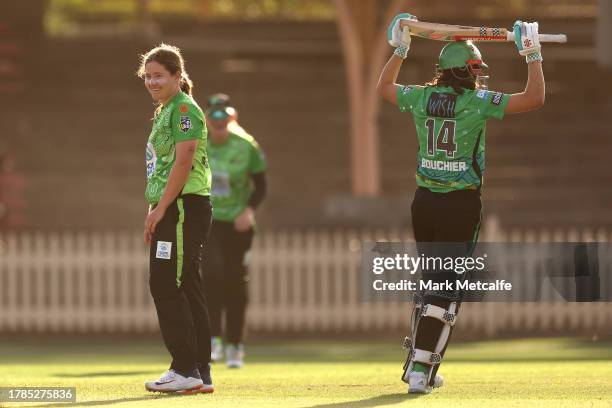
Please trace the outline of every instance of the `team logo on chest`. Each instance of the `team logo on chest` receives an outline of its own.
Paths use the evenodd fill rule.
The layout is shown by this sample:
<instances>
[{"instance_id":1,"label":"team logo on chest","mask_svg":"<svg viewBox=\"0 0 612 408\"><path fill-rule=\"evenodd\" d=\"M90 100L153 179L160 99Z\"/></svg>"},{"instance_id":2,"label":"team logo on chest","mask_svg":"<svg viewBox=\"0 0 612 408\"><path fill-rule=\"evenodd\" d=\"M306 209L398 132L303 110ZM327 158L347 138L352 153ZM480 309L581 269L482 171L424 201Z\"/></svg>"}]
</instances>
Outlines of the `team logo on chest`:
<instances>
[{"instance_id":1,"label":"team logo on chest","mask_svg":"<svg viewBox=\"0 0 612 408\"><path fill-rule=\"evenodd\" d=\"M180 120L179 127L181 131L185 133L192 129L192 123L189 117L187 116L180 116Z\"/></svg>"}]
</instances>

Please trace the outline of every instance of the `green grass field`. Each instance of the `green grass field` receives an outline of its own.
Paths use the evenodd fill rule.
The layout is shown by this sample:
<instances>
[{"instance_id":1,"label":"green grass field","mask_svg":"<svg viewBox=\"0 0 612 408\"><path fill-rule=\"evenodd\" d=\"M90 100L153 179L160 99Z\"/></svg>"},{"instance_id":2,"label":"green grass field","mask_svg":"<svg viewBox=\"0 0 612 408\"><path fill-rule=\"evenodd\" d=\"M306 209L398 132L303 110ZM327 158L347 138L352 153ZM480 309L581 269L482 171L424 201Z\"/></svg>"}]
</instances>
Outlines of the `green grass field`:
<instances>
[{"instance_id":1,"label":"green grass field","mask_svg":"<svg viewBox=\"0 0 612 408\"><path fill-rule=\"evenodd\" d=\"M396 341L291 341L248 345L247 365L241 370L228 370L222 365L215 365L213 375L216 390L213 395L165 396L147 393L142 386L145 380L157 378L167 366L168 358L160 340L112 340L97 339L65 340L53 339L44 347L39 340L0 340L0 386L75 386L77 390L77 403L44 404L40 403L0 404L0 406L36 406L191 407L201 406L222 407L327 407L331 408L366 407L507 407L612 407L612 344L603 342L585 342L569 339L519 340L452 344L440 372L446 377L446 385L429 396L409 396L400 378L404 355Z\"/></svg>"}]
</instances>

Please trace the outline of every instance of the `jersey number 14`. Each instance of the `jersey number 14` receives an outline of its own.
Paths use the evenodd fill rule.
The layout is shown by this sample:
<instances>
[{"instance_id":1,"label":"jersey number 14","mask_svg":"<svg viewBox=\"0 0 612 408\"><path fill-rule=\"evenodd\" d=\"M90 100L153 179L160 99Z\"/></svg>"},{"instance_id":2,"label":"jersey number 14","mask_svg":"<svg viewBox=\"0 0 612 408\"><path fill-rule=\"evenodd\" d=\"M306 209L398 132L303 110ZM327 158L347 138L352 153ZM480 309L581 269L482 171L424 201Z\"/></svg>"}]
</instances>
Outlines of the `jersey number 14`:
<instances>
[{"instance_id":1,"label":"jersey number 14","mask_svg":"<svg viewBox=\"0 0 612 408\"><path fill-rule=\"evenodd\" d=\"M428 154L434 157L437 151L445 151L447 158L453 158L456 150L457 150L457 145L455 142L455 120L444 120L439 130L437 135L435 135L435 119L429 117L425 123L428 130L427 144Z\"/></svg>"}]
</instances>

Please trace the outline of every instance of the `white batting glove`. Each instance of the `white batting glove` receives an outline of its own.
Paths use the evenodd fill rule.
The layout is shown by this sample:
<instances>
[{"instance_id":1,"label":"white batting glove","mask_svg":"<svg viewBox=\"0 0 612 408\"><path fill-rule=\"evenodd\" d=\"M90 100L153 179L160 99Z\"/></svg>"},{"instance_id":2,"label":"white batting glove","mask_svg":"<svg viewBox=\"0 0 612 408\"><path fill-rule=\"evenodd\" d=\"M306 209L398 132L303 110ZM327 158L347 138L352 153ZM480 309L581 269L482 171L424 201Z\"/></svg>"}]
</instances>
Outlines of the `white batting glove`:
<instances>
[{"instance_id":1,"label":"white batting glove","mask_svg":"<svg viewBox=\"0 0 612 408\"><path fill-rule=\"evenodd\" d=\"M387 33L387 37L388 41L391 46L396 48L394 54L399 56L405 60L408 51L410 47L411 39L409 35L406 39L402 39L402 28L399 23L403 20L408 20L417 21L417 17L407 13L401 13L394 17L388 27Z\"/></svg>"},{"instance_id":2,"label":"white batting glove","mask_svg":"<svg viewBox=\"0 0 612 408\"><path fill-rule=\"evenodd\" d=\"M541 48L538 31L538 22L527 23L517 20L514 25L515 42L520 55L525 56L527 64L534 61L543 61L541 53Z\"/></svg>"}]
</instances>

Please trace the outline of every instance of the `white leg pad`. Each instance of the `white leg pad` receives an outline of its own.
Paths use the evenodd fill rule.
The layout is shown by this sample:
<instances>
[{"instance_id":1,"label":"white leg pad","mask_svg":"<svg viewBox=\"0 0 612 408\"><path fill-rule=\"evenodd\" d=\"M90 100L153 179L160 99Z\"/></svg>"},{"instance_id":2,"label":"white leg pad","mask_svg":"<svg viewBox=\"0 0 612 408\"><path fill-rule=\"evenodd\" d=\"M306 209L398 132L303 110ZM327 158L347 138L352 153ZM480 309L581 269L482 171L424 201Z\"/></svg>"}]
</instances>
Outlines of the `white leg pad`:
<instances>
[{"instance_id":1,"label":"white leg pad","mask_svg":"<svg viewBox=\"0 0 612 408\"><path fill-rule=\"evenodd\" d=\"M442 358L440 354L432 352L425 350L417 349L413 349L412 356L412 361L422 363L429 365L434 364L439 364Z\"/></svg>"},{"instance_id":2,"label":"white leg pad","mask_svg":"<svg viewBox=\"0 0 612 408\"><path fill-rule=\"evenodd\" d=\"M412 333L412 339L415 339L418 331L418 324L421 317L429 317L434 318L444 323L436 344L434 351L423 350L414 348L414 341L407 337L405 338L403 347L410 351L404 367L404 373L402 377L402 381L409 382L409 375L415 362L421 363L430 366L427 374L429 382L434 371L433 366L441 363L442 358L441 354L445 347L448 341L452 326L454 326L456 319L456 312L459 305L454 301L449 304L448 309L432 304L420 304L416 302L413 310Z\"/></svg>"},{"instance_id":3,"label":"white leg pad","mask_svg":"<svg viewBox=\"0 0 612 408\"><path fill-rule=\"evenodd\" d=\"M456 317L455 313L451 312L451 310L454 311L454 303L451 303L449 310L443 308L432 304L428 304L424 305L421 316L426 316L435 318L448 325L454 326Z\"/></svg>"}]
</instances>

